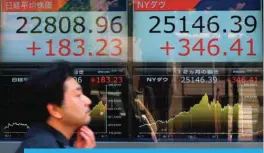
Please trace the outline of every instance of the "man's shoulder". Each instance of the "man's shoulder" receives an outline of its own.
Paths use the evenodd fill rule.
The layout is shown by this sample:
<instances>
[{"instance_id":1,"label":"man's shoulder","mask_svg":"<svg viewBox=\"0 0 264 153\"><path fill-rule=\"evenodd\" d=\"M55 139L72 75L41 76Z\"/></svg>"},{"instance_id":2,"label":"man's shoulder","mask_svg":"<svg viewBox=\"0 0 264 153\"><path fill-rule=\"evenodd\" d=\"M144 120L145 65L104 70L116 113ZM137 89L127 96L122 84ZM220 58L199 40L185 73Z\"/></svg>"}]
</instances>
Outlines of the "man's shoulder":
<instances>
[{"instance_id":1,"label":"man's shoulder","mask_svg":"<svg viewBox=\"0 0 264 153\"><path fill-rule=\"evenodd\" d=\"M47 145L56 144L56 140L54 136L51 134L47 132L42 132L44 133L40 133L36 134L33 136L28 137L23 143L30 145L33 145L33 147L36 146L43 146Z\"/></svg>"},{"instance_id":2,"label":"man's shoulder","mask_svg":"<svg viewBox=\"0 0 264 153\"><path fill-rule=\"evenodd\" d=\"M56 140L51 134L47 133L38 133L40 134L36 134L33 136L28 137L22 142L21 143L17 151L15 152L18 153L24 153L24 149L27 148L58 148L58 146Z\"/></svg>"}]
</instances>

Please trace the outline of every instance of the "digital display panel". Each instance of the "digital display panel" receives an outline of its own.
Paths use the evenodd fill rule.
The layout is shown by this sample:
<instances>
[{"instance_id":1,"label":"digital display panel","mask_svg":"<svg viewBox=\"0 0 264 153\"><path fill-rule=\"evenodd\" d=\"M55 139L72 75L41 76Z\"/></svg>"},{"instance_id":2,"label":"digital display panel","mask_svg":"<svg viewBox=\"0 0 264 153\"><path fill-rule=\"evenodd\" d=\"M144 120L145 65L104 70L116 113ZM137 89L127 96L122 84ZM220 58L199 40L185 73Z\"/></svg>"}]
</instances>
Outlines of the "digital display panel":
<instances>
[{"instance_id":1,"label":"digital display panel","mask_svg":"<svg viewBox=\"0 0 264 153\"><path fill-rule=\"evenodd\" d=\"M134 48L133 61L136 62L258 62L262 61L262 56L263 52L262 47L263 42L262 35L262 21L261 0L220 0L216 1L208 0L189 0L188 2L177 0L135 0L134 6L133 31L135 47Z\"/></svg>"},{"instance_id":2,"label":"digital display panel","mask_svg":"<svg viewBox=\"0 0 264 153\"><path fill-rule=\"evenodd\" d=\"M90 107L92 120L89 126L94 132L98 141L102 140L107 141L125 141L128 137L128 103L128 83L126 75L126 69L122 67L88 67L76 66L74 72L76 81L81 84L84 94L91 99L92 103ZM22 66L16 67L12 66L6 66L1 68L1 75L0 77L1 87L0 91L1 107L6 115L4 122L1 122L2 138L6 140L23 140L25 133L29 130L31 123L35 121L34 114L37 110L34 106L27 105L22 99L27 99L27 97L21 98L18 94L22 92L22 83L28 79L29 74L36 70L39 66ZM25 111L31 112L25 115Z\"/></svg>"},{"instance_id":3,"label":"digital display panel","mask_svg":"<svg viewBox=\"0 0 264 153\"><path fill-rule=\"evenodd\" d=\"M185 142L195 141L204 142L235 142L239 141L254 142L263 140L263 100L263 69L259 65L255 67L233 67L231 68L219 66L214 67L188 66L186 67L175 64L175 66L134 66L131 81L127 75L127 69L122 66L94 66L80 65L76 64L74 69L75 79L81 84L84 93L92 100L91 112L92 122L88 125L95 133L97 141L154 142L153 132L158 142L174 142L172 141ZM26 132L30 129L31 123L35 122L34 113L37 109L33 106L25 105L20 96L23 82L27 80L29 74L35 70L40 69L45 66L37 65L2 65L0 69L0 86L1 112L5 116L1 125L1 140L23 140ZM25 110L31 113L24 114Z\"/></svg>"},{"instance_id":4,"label":"digital display panel","mask_svg":"<svg viewBox=\"0 0 264 153\"><path fill-rule=\"evenodd\" d=\"M34 0L5 0L0 2L2 3L1 24L2 39L1 52L1 62L50 62L57 59L62 59L73 62L127 62L127 35L128 31L127 26L127 5L126 0L118 1L114 0L106 1L84 0L80 1L72 0L46 0L42 1Z\"/></svg>"},{"instance_id":5,"label":"digital display panel","mask_svg":"<svg viewBox=\"0 0 264 153\"><path fill-rule=\"evenodd\" d=\"M75 79L82 86L84 94L92 100L92 122L88 125L95 133L97 141L154 142L263 142L263 23L262 18L263 14L259 0L188 0L188 4L180 0L136 0L132 1L120 0L17 0L0 1L2 6L1 19L0 76L0 111L3 121L0 125L0 140L24 140L25 134L30 128L35 119L34 112L34 106L23 105L19 95L22 83L26 81L30 73L36 70L41 69L55 60L62 59L73 63ZM23 114L25 108L31 115ZM128 41L128 34L133 36Z\"/></svg>"},{"instance_id":6,"label":"digital display panel","mask_svg":"<svg viewBox=\"0 0 264 153\"><path fill-rule=\"evenodd\" d=\"M260 67L256 68L225 68L217 67L213 68L207 67L181 67L177 66L169 67L135 67L133 73L134 89L138 91L136 102L145 106L145 108L141 109L151 122L137 126L138 129L136 137L138 141L149 141L149 132L145 132L144 128L151 126L157 135L159 141L169 141L188 142L192 141L205 142L210 142L215 141L219 142L248 141L263 141L263 135L263 69ZM144 129L141 132L140 128Z\"/></svg>"}]
</instances>

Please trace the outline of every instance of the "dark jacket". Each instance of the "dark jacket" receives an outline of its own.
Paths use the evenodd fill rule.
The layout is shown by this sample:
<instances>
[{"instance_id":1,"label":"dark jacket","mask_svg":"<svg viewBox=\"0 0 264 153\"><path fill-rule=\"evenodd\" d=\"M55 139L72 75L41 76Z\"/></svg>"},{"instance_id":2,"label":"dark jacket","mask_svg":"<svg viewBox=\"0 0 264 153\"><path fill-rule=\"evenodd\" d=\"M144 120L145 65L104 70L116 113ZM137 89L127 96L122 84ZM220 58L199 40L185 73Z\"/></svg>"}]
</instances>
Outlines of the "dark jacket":
<instances>
[{"instance_id":1,"label":"dark jacket","mask_svg":"<svg viewBox=\"0 0 264 153\"><path fill-rule=\"evenodd\" d=\"M39 124L31 127L31 128L26 135L26 137L25 141L22 142L16 153L24 153L24 149L27 148L65 148L69 147L69 142L66 138L65 136L64 136L59 132L50 126L46 124Z\"/></svg>"}]
</instances>

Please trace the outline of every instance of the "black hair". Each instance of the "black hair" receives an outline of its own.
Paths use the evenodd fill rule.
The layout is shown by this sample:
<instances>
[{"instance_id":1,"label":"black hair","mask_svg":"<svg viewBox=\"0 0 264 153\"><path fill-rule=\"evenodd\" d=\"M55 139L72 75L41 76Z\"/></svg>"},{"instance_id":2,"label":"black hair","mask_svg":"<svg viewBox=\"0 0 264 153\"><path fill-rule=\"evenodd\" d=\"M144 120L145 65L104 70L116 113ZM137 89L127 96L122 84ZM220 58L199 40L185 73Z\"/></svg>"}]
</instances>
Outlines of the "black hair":
<instances>
[{"instance_id":1,"label":"black hair","mask_svg":"<svg viewBox=\"0 0 264 153\"><path fill-rule=\"evenodd\" d=\"M64 85L65 81L70 77L73 77L73 69L69 62L63 61L56 61L49 66L43 69L41 69L31 74L27 82L25 82L24 91L25 92L26 92L23 97L26 99L24 100L27 104L28 107L30 104L30 107L35 109L35 111L28 115L32 116L30 117L34 116L35 120L34 122L41 123L42 123L46 122L50 115L47 109L47 105L49 104L53 104L58 106L62 106L63 105L64 93L65 88ZM29 113L31 112L26 112Z\"/></svg>"}]
</instances>

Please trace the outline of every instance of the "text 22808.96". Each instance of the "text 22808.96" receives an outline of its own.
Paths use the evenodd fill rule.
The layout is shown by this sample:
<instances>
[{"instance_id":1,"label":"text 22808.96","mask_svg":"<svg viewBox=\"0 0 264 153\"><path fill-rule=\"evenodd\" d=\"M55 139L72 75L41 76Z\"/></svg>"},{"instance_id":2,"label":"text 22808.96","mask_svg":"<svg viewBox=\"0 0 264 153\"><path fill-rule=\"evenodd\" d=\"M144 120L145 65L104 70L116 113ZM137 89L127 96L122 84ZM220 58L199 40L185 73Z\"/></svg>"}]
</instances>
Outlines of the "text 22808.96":
<instances>
[{"instance_id":1,"label":"text 22808.96","mask_svg":"<svg viewBox=\"0 0 264 153\"><path fill-rule=\"evenodd\" d=\"M91 23L86 22L84 17L80 16L75 17L73 20L66 16L57 18L51 16L44 18L42 18L37 16L29 17L25 17L21 16L16 18L18 21L22 20L22 24L20 24L18 30L17 28L16 33L33 33L35 34L46 33L50 34L58 32L65 34L73 32L74 33L83 33L87 32L91 33L93 29L88 29L90 24L91 25L93 24ZM102 16L100 16L96 18L95 23L97 27L97 33L102 33L109 32L109 30L114 33L121 33L123 28L123 27L120 21L121 20L121 16L116 16L110 19L107 19L109 18ZM33 29L27 30L29 25L33 25Z\"/></svg>"}]
</instances>

